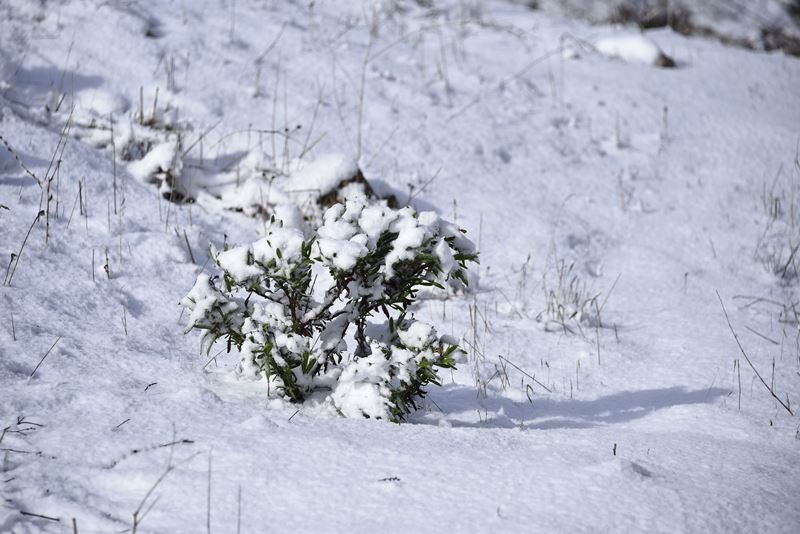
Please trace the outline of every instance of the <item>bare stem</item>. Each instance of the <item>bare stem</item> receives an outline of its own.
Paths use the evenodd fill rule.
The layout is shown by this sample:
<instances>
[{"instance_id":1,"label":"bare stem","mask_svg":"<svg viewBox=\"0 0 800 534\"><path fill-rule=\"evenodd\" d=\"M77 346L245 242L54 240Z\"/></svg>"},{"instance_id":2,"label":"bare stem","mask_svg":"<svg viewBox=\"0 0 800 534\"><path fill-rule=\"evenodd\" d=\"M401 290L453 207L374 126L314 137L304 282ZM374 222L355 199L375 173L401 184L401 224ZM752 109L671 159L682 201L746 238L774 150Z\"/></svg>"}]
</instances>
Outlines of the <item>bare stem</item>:
<instances>
[{"instance_id":1,"label":"bare stem","mask_svg":"<svg viewBox=\"0 0 800 534\"><path fill-rule=\"evenodd\" d=\"M731 323L730 319L720 295L718 291L716 291L724 315L729 328L734 338L741 353L757 377L771 395L790 415L795 416L789 405L777 396L772 387L765 381L752 362L746 353Z\"/></svg>"}]
</instances>

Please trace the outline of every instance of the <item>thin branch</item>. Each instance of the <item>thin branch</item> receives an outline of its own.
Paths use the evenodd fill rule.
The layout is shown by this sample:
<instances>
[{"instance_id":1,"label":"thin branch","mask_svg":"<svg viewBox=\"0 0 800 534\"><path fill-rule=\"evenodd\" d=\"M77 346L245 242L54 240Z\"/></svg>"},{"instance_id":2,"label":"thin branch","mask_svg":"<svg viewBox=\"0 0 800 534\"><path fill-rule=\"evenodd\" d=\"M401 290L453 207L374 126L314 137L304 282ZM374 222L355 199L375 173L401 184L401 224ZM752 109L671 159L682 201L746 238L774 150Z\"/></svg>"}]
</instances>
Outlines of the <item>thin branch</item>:
<instances>
[{"instance_id":1,"label":"thin branch","mask_svg":"<svg viewBox=\"0 0 800 534\"><path fill-rule=\"evenodd\" d=\"M746 325L745 324L745 328L752 333L765 340L773 344L773 345L780 346L779 342L761 333Z\"/></svg>"},{"instance_id":2,"label":"thin branch","mask_svg":"<svg viewBox=\"0 0 800 534\"><path fill-rule=\"evenodd\" d=\"M534 377L526 372L518 366L506 358L501 355L500 354L499 358L512 366L541 387L547 391L552 393L552 390L545 385Z\"/></svg>"},{"instance_id":3,"label":"thin branch","mask_svg":"<svg viewBox=\"0 0 800 534\"><path fill-rule=\"evenodd\" d=\"M262 63L266 57L274 48L280 40L289 22L285 22L281 27L279 32L273 40L263 52L256 58L255 63L257 65Z\"/></svg>"},{"instance_id":4,"label":"thin branch","mask_svg":"<svg viewBox=\"0 0 800 534\"><path fill-rule=\"evenodd\" d=\"M39 514L28 512L21 510L20 509L20 514L24 516L28 516L33 517L44 519L50 521L56 522L60 522L62 520L59 518L57 518Z\"/></svg>"},{"instance_id":5,"label":"thin branch","mask_svg":"<svg viewBox=\"0 0 800 534\"><path fill-rule=\"evenodd\" d=\"M10 272L4 281L4 285L10 286L15 272L17 268L20 258L31 232L36 224L45 213L45 210L40 210L37 214L34 220L28 230L17 254L12 258L14 261L14 265Z\"/></svg>"},{"instance_id":6,"label":"thin branch","mask_svg":"<svg viewBox=\"0 0 800 534\"><path fill-rule=\"evenodd\" d=\"M14 157L16 161L25 172L29 176L36 181L37 185L39 185L40 189L42 188L42 183L40 179L24 164L19 156L12 148L5 138L0 135L0 141L4 144L6 148Z\"/></svg>"},{"instance_id":7,"label":"thin branch","mask_svg":"<svg viewBox=\"0 0 800 534\"><path fill-rule=\"evenodd\" d=\"M62 336L59 336L44 355L39 362L35 367L31 373L29 377L32 378L36 372L53 349L60 340Z\"/></svg>"},{"instance_id":8,"label":"thin branch","mask_svg":"<svg viewBox=\"0 0 800 534\"><path fill-rule=\"evenodd\" d=\"M219 125L223 121L220 118L218 121L202 132L194 142L188 146L181 155L181 159L184 159L195 146L199 143Z\"/></svg>"},{"instance_id":9,"label":"thin branch","mask_svg":"<svg viewBox=\"0 0 800 534\"><path fill-rule=\"evenodd\" d=\"M145 505L152 494L156 489L171 472L182 465L187 463L202 453L197 452L182 460L175 464L172 463L173 450L171 448L170 456L167 467L147 492L136 510L133 514L133 519L132 532L135 534L140 523L157 502L158 498L154 499L150 506L145 510ZM143 510L146 513L141 514Z\"/></svg>"},{"instance_id":10,"label":"thin branch","mask_svg":"<svg viewBox=\"0 0 800 534\"><path fill-rule=\"evenodd\" d=\"M741 353L757 377L771 395L790 415L795 416L788 404L778 397L774 391L763 378L754 365L748 356L739 340L738 336L733 327L726 309L718 291L716 291L724 315L729 328L734 338Z\"/></svg>"},{"instance_id":11,"label":"thin branch","mask_svg":"<svg viewBox=\"0 0 800 534\"><path fill-rule=\"evenodd\" d=\"M621 277L622 272L620 272L609 290L606 294L604 299L602 303L598 309L598 314L602 312L610 296L613 292L615 288Z\"/></svg>"}]
</instances>

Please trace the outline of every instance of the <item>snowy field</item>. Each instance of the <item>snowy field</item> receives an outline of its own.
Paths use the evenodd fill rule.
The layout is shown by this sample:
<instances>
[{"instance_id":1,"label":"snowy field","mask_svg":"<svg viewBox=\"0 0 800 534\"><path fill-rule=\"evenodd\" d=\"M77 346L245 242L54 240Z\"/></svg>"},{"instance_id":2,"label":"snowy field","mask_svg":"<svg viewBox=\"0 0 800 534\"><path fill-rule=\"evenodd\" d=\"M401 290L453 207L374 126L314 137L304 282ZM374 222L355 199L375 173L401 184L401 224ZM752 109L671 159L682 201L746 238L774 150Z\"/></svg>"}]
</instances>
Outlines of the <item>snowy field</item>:
<instances>
[{"instance_id":1,"label":"snowy field","mask_svg":"<svg viewBox=\"0 0 800 534\"><path fill-rule=\"evenodd\" d=\"M783 50L795 56L800 56L800 1L796 0L509 0L515 3L558 16L574 17L595 23L626 23L647 28L660 27L670 27L685 35L705 36L714 38L723 42L758 50Z\"/></svg>"},{"instance_id":2,"label":"snowy field","mask_svg":"<svg viewBox=\"0 0 800 534\"><path fill-rule=\"evenodd\" d=\"M195 0L191 1L1 0L0 10L0 271L0 533L443 532L800 532L800 58L753 51L662 30L646 32L580 22L496 0L372 1ZM207 355L180 304L200 273L215 273L208 246L249 244L263 236L271 213L310 232L326 182L336 183L359 167L374 193L420 211L432 210L465 228L481 253L467 292L424 293L413 314L458 340L465 353L404 424L341 416L324 401L295 404L268 394L267 381L240 376L238 355L220 343Z\"/></svg>"}]
</instances>

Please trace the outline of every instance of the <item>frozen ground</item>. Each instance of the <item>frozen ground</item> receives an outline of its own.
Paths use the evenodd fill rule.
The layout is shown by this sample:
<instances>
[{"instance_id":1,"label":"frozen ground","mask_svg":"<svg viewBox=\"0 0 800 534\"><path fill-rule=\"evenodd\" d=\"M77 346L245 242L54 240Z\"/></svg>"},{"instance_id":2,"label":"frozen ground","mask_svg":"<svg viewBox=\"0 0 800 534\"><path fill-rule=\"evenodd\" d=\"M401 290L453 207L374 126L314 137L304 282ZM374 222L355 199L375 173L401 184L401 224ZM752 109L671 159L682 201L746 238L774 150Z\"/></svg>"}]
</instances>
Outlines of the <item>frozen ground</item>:
<instances>
[{"instance_id":1,"label":"frozen ground","mask_svg":"<svg viewBox=\"0 0 800 534\"><path fill-rule=\"evenodd\" d=\"M25 245L0 292L0 532L71 532L73 517L80 533L130 531L138 508L138 532L424 531L581 532L797 532L800 527L800 423L771 396L737 348L719 304L718 291L750 361L793 413L800 398L796 253L800 220L800 60L778 53L757 53L662 31L648 32L648 40L678 63L674 70L600 55L592 45L620 30L572 22L499 2L437 2L434 9L407 2L301 2L263 1L123 2L7 0L0 5L0 134L15 152L0 151L0 247L5 263ZM306 147L306 161L337 152L356 158L373 186L421 209L435 209L465 227L481 249L480 281L469 295L425 302L416 314L461 339L469 355L406 425L340 418L319 409L266 400L266 385L235 378L235 354L205 357L178 304L207 262L206 245L252 241L264 225L248 215L265 193L259 161L289 168ZM118 148L133 139L169 142L166 126L183 134L182 150L163 146L158 155L180 178L176 184L130 165ZM552 303L568 300L559 287L559 265L581 282L577 298L600 295L584 321L561 324ZM37 219L42 193L37 180L52 175L50 213ZM198 200L193 205L167 202L174 187ZM140 89L147 123L159 90L152 127L139 125ZM287 128L301 141L295 143L263 131Z\"/></svg>"}]
</instances>

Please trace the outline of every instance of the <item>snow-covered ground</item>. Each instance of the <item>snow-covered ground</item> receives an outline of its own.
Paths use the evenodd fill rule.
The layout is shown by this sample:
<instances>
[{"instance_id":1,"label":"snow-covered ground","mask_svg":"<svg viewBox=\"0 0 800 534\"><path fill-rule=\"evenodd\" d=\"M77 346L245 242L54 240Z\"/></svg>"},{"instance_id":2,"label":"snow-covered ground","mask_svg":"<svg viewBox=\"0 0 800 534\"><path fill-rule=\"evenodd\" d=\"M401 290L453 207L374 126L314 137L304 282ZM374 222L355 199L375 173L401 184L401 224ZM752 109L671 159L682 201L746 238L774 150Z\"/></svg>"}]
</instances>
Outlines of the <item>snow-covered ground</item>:
<instances>
[{"instance_id":1,"label":"snow-covered ground","mask_svg":"<svg viewBox=\"0 0 800 534\"><path fill-rule=\"evenodd\" d=\"M647 27L671 27L683 34L711 36L723 42L760 50L783 50L800 57L800 2L796 0L509 0L512 2L558 16L575 17L595 23L622 23Z\"/></svg>"},{"instance_id":2,"label":"snow-covered ground","mask_svg":"<svg viewBox=\"0 0 800 534\"><path fill-rule=\"evenodd\" d=\"M758 53L660 30L639 37L495 1L389 2L210 0L183 2L5 1L0 6L0 134L12 151L0 146L0 250L5 283L0 289L0 532L73 532L126 532L157 532L405 531L538 532L797 532L800 528L800 421L796 415L800 391L797 248L800 236L800 60L778 53ZM208 265L207 245L250 243L265 232L257 207L266 198L301 198L289 179L267 180L262 170L322 169L321 162L357 161L373 189L421 209L433 209L467 229L482 253L478 281L467 295L425 300L415 314L458 339L469 354L406 424L341 418L321 408L267 399L266 382L238 379L235 354L201 353L198 333L183 334L188 319L178 304ZM561 315L571 300L585 304L581 321ZM676 69L651 65L655 49L675 60ZM197 201L181 205L164 199L177 191ZM747 355L739 352L717 293Z\"/></svg>"}]
</instances>

